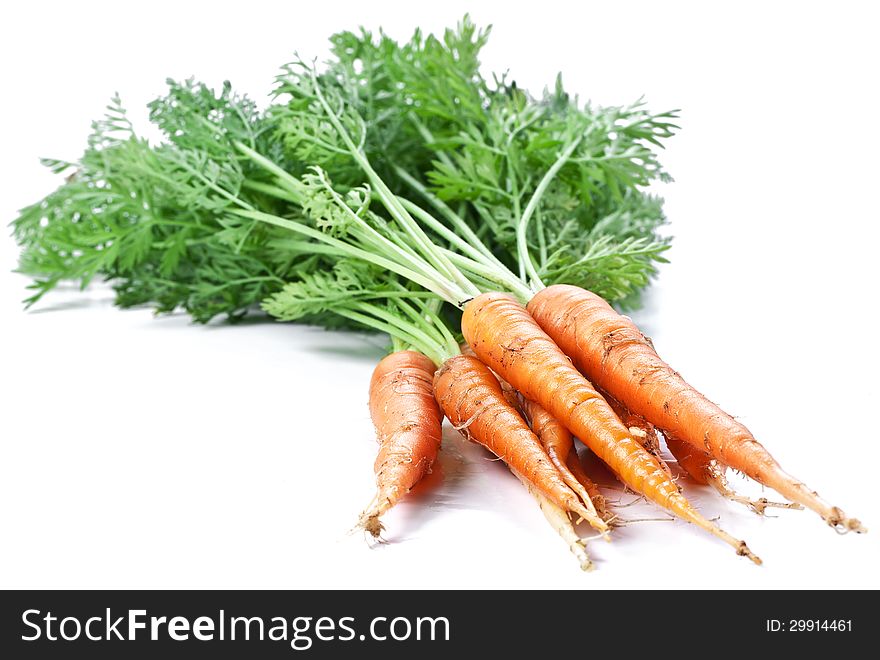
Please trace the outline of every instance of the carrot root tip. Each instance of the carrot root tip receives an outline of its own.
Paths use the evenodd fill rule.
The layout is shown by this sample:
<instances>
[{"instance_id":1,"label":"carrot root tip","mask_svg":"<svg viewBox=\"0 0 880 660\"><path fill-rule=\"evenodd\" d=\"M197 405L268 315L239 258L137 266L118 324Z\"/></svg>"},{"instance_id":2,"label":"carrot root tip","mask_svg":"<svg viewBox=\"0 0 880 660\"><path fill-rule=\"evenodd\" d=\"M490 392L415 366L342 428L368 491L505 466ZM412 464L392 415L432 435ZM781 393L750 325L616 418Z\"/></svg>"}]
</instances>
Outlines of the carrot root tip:
<instances>
[{"instance_id":1,"label":"carrot root tip","mask_svg":"<svg viewBox=\"0 0 880 660\"><path fill-rule=\"evenodd\" d=\"M604 536L606 541L610 541L609 534L610 529L607 522L600 517L597 512L591 512L579 503L573 503L569 505L569 509L577 518L576 524L582 521L586 522Z\"/></svg>"},{"instance_id":2,"label":"carrot root tip","mask_svg":"<svg viewBox=\"0 0 880 660\"><path fill-rule=\"evenodd\" d=\"M837 532L842 535L850 532L854 532L858 534L865 533L868 531L857 518L848 518L841 509L833 506L831 515L826 518L826 522Z\"/></svg>"},{"instance_id":3,"label":"carrot root tip","mask_svg":"<svg viewBox=\"0 0 880 660\"><path fill-rule=\"evenodd\" d=\"M369 516L362 524L363 529L375 539L381 539L381 534L384 530L384 527L380 521L378 514L373 516Z\"/></svg>"},{"instance_id":4,"label":"carrot root tip","mask_svg":"<svg viewBox=\"0 0 880 660\"><path fill-rule=\"evenodd\" d=\"M761 566L763 563L762 559L753 553L748 547L745 541L740 541L737 550L737 555L744 556L748 558L755 564Z\"/></svg>"},{"instance_id":5,"label":"carrot root tip","mask_svg":"<svg viewBox=\"0 0 880 660\"><path fill-rule=\"evenodd\" d=\"M725 542L735 550L737 555L746 557L752 561L755 565L762 565L762 560L752 552L744 540L738 539L695 512L687 518L688 522L692 522Z\"/></svg>"},{"instance_id":6,"label":"carrot root tip","mask_svg":"<svg viewBox=\"0 0 880 660\"><path fill-rule=\"evenodd\" d=\"M589 572L595 570L595 566L589 556L586 549L586 541L583 539L578 539L569 543L569 548L570 550L577 560L582 571Z\"/></svg>"},{"instance_id":7,"label":"carrot root tip","mask_svg":"<svg viewBox=\"0 0 880 660\"><path fill-rule=\"evenodd\" d=\"M384 529L380 519L382 515L395 505L399 497L395 488L380 490L373 499L368 506L361 514L355 529L361 529L368 533L373 540L379 542L385 542L381 535Z\"/></svg>"},{"instance_id":8,"label":"carrot root tip","mask_svg":"<svg viewBox=\"0 0 880 660\"><path fill-rule=\"evenodd\" d=\"M587 572L591 572L595 570L595 566L586 551L586 544L581 541L580 542L574 543L569 546L570 551L574 554L582 571Z\"/></svg>"}]
</instances>

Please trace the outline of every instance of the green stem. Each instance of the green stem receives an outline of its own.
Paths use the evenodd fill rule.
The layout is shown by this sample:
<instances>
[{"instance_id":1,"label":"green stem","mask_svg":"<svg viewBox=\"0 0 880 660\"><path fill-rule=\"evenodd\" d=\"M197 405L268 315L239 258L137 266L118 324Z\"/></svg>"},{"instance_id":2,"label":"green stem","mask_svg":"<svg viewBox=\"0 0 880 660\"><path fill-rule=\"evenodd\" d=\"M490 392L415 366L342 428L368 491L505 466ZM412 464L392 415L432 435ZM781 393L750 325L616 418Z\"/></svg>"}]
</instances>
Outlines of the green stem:
<instances>
[{"instance_id":1,"label":"green stem","mask_svg":"<svg viewBox=\"0 0 880 660\"><path fill-rule=\"evenodd\" d=\"M422 327L399 317L376 305L368 303L355 303L353 307L355 311L370 314L391 327L397 328L416 340L422 345L426 347L430 346L434 354L439 354L443 352L442 343L433 337Z\"/></svg>"},{"instance_id":2,"label":"green stem","mask_svg":"<svg viewBox=\"0 0 880 660\"><path fill-rule=\"evenodd\" d=\"M437 297L427 300L418 301L419 309L404 299L398 299L394 301L395 306L400 309L417 324L431 330L435 335L435 340L446 346L447 350L451 350L451 356L459 352L458 343L437 314L442 303Z\"/></svg>"},{"instance_id":3,"label":"green stem","mask_svg":"<svg viewBox=\"0 0 880 660\"><path fill-rule=\"evenodd\" d=\"M482 225L478 231L482 230L482 233L486 233L486 228L490 229L493 234L497 235L501 233L501 229L492 214L490 210L480 203L475 201L473 205L483 222Z\"/></svg>"},{"instance_id":4,"label":"green stem","mask_svg":"<svg viewBox=\"0 0 880 660\"><path fill-rule=\"evenodd\" d=\"M425 142L429 144L436 142L434 136L424 123L412 112L409 112L408 118L420 134ZM440 162L454 170L455 166L453 162L446 152L439 150L433 150Z\"/></svg>"},{"instance_id":5,"label":"green stem","mask_svg":"<svg viewBox=\"0 0 880 660\"><path fill-rule=\"evenodd\" d=\"M529 221L537 208L543 195L555 176L570 158L582 140L582 135L574 139L548 170L540 181L519 220L516 231L517 243L517 254L520 268L529 278L531 286L537 290L545 287L536 269L529 253L527 238L527 232Z\"/></svg>"},{"instance_id":6,"label":"green stem","mask_svg":"<svg viewBox=\"0 0 880 660\"><path fill-rule=\"evenodd\" d=\"M323 187L333 200L339 209L351 219L355 226L361 229L363 236L370 245L382 253L392 255L402 261L404 265L414 270L422 270L426 275L434 277L438 280L447 279L430 264L423 260L394 233L394 241L382 235L349 207L327 179L324 171L316 167L316 173Z\"/></svg>"},{"instance_id":7,"label":"green stem","mask_svg":"<svg viewBox=\"0 0 880 660\"><path fill-rule=\"evenodd\" d=\"M521 218L520 194L517 186L515 174L510 173L509 177L511 186L513 187L514 193L511 197L512 198L514 217ZM523 281L527 281L527 277L530 273L527 269L526 264L520 257L518 260L519 278Z\"/></svg>"},{"instance_id":8,"label":"green stem","mask_svg":"<svg viewBox=\"0 0 880 660\"><path fill-rule=\"evenodd\" d=\"M452 251L446 250L447 255L458 268L462 268L471 273L476 274L495 285L499 285L504 290L515 294L521 302L526 303L531 299L533 292L530 288L508 271L501 273L481 263Z\"/></svg>"},{"instance_id":9,"label":"green stem","mask_svg":"<svg viewBox=\"0 0 880 660\"><path fill-rule=\"evenodd\" d=\"M425 345L419 340L404 331L367 314L345 309L338 309L335 313L370 328L386 333L393 338L397 338L427 356L438 365L443 363L448 358L442 348L431 343Z\"/></svg>"},{"instance_id":10,"label":"green stem","mask_svg":"<svg viewBox=\"0 0 880 660\"><path fill-rule=\"evenodd\" d=\"M259 165L268 171L274 174L297 199L297 204L301 199L302 182L272 161L253 149L240 142L236 142L235 146Z\"/></svg>"},{"instance_id":11,"label":"green stem","mask_svg":"<svg viewBox=\"0 0 880 660\"><path fill-rule=\"evenodd\" d=\"M297 222L267 213L253 210L232 210L236 214L294 231L334 248L337 255L351 257L365 261L395 273L433 292L448 302L462 308L464 301L472 297L469 293L455 287L452 283L439 280L423 273L414 271L394 261L359 248L332 237L322 232Z\"/></svg>"},{"instance_id":12,"label":"green stem","mask_svg":"<svg viewBox=\"0 0 880 660\"><path fill-rule=\"evenodd\" d=\"M372 246L380 251L394 256L403 262L404 266L416 270L424 269L422 260L415 254L402 241L397 239L393 241L383 236L356 214L349 207L330 184L323 170L315 167L315 172L323 187L332 197L337 206L351 218L362 230L362 235ZM291 197L295 203L302 204L302 183L274 163L257 152L238 142L237 147L259 165L276 176L281 183L292 193ZM435 275L439 281L444 277L432 269L425 273L430 276Z\"/></svg>"},{"instance_id":13,"label":"green stem","mask_svg":"<svg viewBox=\"0 0 880 660\"><path fill-rule=\"evenodd\" d=\"M542 269L545 265L547 260L547 245L542 215L539 209L535 214L536 231L538 235L539 251L539 262Z\"/></svg>"},{"instance_id":14,"label":"green stem","mask_svg":"<svg viewBox=\"0 0 880 660\"><path fill-rule=\"evenodd\" d=\"M499 267L504 268L503 264L496 258L489 249L477 236L466 222L446 204L430 191L420 182L402 168L395 166L395 172L399 177L437 209L443 217L447 219L460 236L453 234L462 243L468 245L468 250L477 250ZM433 217L418 206L400 197L402 203L412 212L416 209L421 212L420 216L423 221Z\"/></svg>"},{"instance_id":15,"label":"green stem","mask_svg":"<svg viewBox=\"0 0 880 660\"><path fill-rule=\"evenodd\" d=\"M311 74L316 96L329 120L361 168L366 174L370 182L379 194L388 212L413 239L429 263L464 290L474 294L479 292L451 263L437 248L417 223L402 206L393 193L375 171L369 161L352 139L332 109L324 96L317 78L316 71L312 67Z\"/></svg>"},{"instance_id":16,"label":"green stem","mask_svg":"<svg viewBox=\"0 0 880 660\"><path fill-rule=\"evenodd\" d=\"M243 181L242 186L249 189L286 201L296 204L300 204L300 200L286 189L261 182L247 179Z\"/></svg>"},{"instance_id":17,"label":"green stem","mask_svg":"<svg viewBox=\"0 0 880 660\"><path fill-rule=\"evenodd\" d=\"M401 202L410 213L453 245L476 261L485 262L485 255L473 246L467 241L440 222L429 213L414 203L404 198L400 198Z\"/></svg>"},{"instance_id":18,"label":"green stem","mask_svg":"<svg viewBox=\"0 0 880 660\"><path fill-rule=\"evenodd\" d=\"M417 283L443 296L452 295L463 301L468 295L463 291L455 292L431 267L381 235L355 214L351 210L328 183L321 169L317 170L323 186L334 196L334 201L354 218L357 224L362 227L389 253L404 261L406 265L402 265L333 238L298 223L258 211L254 207L210 180L187 163L181 162L183 166L213 189L243 209L232 209L233 213L279 226L306 234L336 248L338 254L358 255L375 264L393 271L409 279L415 274L418 278ZM268 159L241 143L237 143L238 147L256 162L277 176L280 181L286 184L293 193L299 195L302 183L290 175ZM436 280L436 285L429 287L424 284ZM394 268L402 268L401 272L395 271ZM411 274L403 275L403 271ZM424 271L420 275L417 271Z\"/></svg>"},{"instance_id":19,"label":"green stem","mask_svg":"<svg viewBox=\"0 0 880 660\"><path fill-rule=\"evenodd\" d=\"M429 319L446 341L447 348L450 352L450 356L459 354L460 350L459 343L452 334L447 325L439 316L439 311L442 303L439 299L435 298L427 301L419 301L421 305L423 312Z\"/></svg>"},{"instance_id":20,"label":"green stem","mask_svg":"<svg viewBox=\"0 0 880 660\"><path fill-rule=\"evenodd\" d=\"M418 310L410 303L403 299L398 299L394 301L395 306L399 308L417 324L421 324L425 321Z\"/></svg>"}]
</instances>

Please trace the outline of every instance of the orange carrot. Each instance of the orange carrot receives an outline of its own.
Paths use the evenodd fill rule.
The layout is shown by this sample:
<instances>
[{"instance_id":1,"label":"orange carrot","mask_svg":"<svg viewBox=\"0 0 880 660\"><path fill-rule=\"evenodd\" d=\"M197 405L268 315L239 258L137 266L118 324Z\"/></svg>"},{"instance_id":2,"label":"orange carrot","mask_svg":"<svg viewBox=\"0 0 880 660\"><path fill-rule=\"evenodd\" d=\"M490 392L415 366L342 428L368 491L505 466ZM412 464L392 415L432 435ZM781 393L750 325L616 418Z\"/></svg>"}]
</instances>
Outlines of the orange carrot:
<instances>
[{"instance_id":1,"label":"orange carrot","mask_svg":"<svg viewBox=\"0 0 880 660\"><path fill-rule=\"evenodd\" d=\"M462 332L478 357L529 399L536 401L585 443L632 489L684 519L697 525L734 547L738 554L747 556L756 563L761 563L743 541L736 539L706 519L689 503L653 456L634 440L607 403L546 334L538 326L522 305L509 295L500 293L487 293L476 297L465 306L462 322Z\"/></svg>"},{"instance_id":2,"label":"orange carrot","mask_svg":"<svg viewBox=\"0 0 880 660\"><path fill-rule=\"evenodd\" d=\"M656 428L649 422L642 417L634 414L625 406L601 389L597 388L623 423L629 430L632 436L642 444L644 448L655 457L670 477L672 472L665 460L662 458L660 442Z\"/></svg>"},{"instance_id":3,"label":"orange carrot","mask_svg":"<svg viewBox=\"0 0 880 660\"><path fill-rule=\"evenodd\" d=\"M703 485L710 485L725 498L746 506L759 515L763 515L766 508L802 509L801 504L772 502L765 498L754 500L737 494L730 485L726 477L727 466L704 451L689 444L665 430L663 436L666 441L666 446L682 470L695 481ZM603 391L599 390L632 433L636 439L644 439L642 443L661 463L668 473L672 474L666 462L662 459L659 436L656 428L642 417L633 413L621 403Z\"/></svg>"},{"instance_id":4,"label":"orange carrot","mask_svg":"<svg viewBox=\"0 0 880 660\"><path fill-rule=\"evenodd\" d=\"M434 363L423 354L408 350L393 353L385 357L376 367L371 378L369 400L370 411L380 448L374 467L376 473L377 491L373 500L360 516L359 525L375 537L383 530L379 517L393 506L420 480L428 473L437 456L441 441L441 426L443 418L433 394Z\"/></svg>"},{"instance_id":5,"label":"orange carrot","mask_svg":"<svg viewBox=\"0 0 880 660\"><path fill-rule=\"evenodd\" d=\"M512 473L520 480L538 504L546 520L568 546L578 561L582 570L591 571L594 567L586 552L585 542L578 535L569 513L550 500L531 482L512 468ZM547 442L535 428L523 411L523 402L526 401L512 386L492 372L501 387L506 401L517 410L538 438L545 450L549 453ZM588 492L585 499L582 493L583 485L576 481L574 487L566 478L566 473L560 470L560 474L572 490L579 495L587 510L596 514L597 518L607 523L607 518L598 512ZM471 348L466 345L461 348L461 354L475 356ZM600 531L607 533L607 527L603 527Z\"/></svg>"},{"instance_id":6,"label":"orange carrot","mask_svg":"<svg viewBox=\"0 0 880 660\"><path fill-rule=\"evenodd\" d=\"M596 485L585 472L576 451L571 433L536 402L528 400L502 379L500 383L507 399L519 411L539 440L550 458L568 485L577 493L588 508L596 512L599 518L608 523L613 516L608 512L605 499Z\"/></svg>"},{"instance_id":7,"label":"orange carrot","mask_svg":"<svg viewBox=\"0 0 880 660\"><path fill-rule=\"evenodd\" d=\"M481 444L501 459L513 470L534 485L551 501L565 510L577 514L598 528L608 528L595 513L588 511L564 481L549 459L537 438L513 406L506 400L500 384L490 369L474 356L459 355L448 359L436 373L434 379L434 394L441 408L455 428L468 438Z\"/></svg>"},{"instance_id":8,"label":"orange carrot","mask_svg":"<svg viewBox=\"0 0 880 660\"><path fill-rule=\"evenodd\" d=\"M601 493L597 485L587 473L580 458L576 449L573 447L568 456L566 463L569 470L575 478L587 492L595 508L601 519L610 525L615 516L608 508L606 499Z\"/></svg>"},{"instance_id":9,"label":"orange carrot","mask_svg":"<svg viewBox=\"0 0 880 660\"><path fill-rule=\"evenodd\" d=\"M597 516L602 517L595 506L591 495L584 485L572 472L568 466L568 460L571 453L575 451L572 434L539 404L517 394L517 400L518 406L524 417L539 440L553 463L559 471L566 483L577 493L588 508L597 512Z\"/></svg>"},{"instance_id":10,"label":"orange carrot","mask_svg":"<svg viewBox=\"0 0 880 660\"><path fill-rule=\"evenodd\" d=\"M664 432L667 447L676 460L679 466L697 483L714 487L722 496L735 502L745 505L759 515L763 515L766 508L774 507L779 508L802 509L802 505L795 503L783 503L773 502L763 497L755 500L739 495L732 488L726 478L727 467L705 452L692 446L669 432Z\"/></svg>"},{"instance_id":11,"label":"orange carrot","mask_svg":"<svg viewBox=\"0 0 880 660\"><path fill-rule=\"evenodd\" d=\"M515 408L528 424L568 486L578 495L588 511L596 516L590 520L600 520L607 522L609 517L604 507L604 500L595 485L583 474L585 481L578 479L565 464L558 460L560 456L567 457L570 453L574 453L573 440L570 433L537 404L524 398L508 383L493 372L501 387L505 398L510 405ZM537 500L547 519L564 540L568 542L571 550L580 559L578 552L571 544L570 534L555 511L558 507L540 494L533 485L514 470L514 474L522 481ZM470 346L465 344L460 347L462 354L476 357ZM598 497L605 513L600 512L595 503L595 497ZM604 535L608 528L602 525L599 529ZM587 569L581 561L581 565L584 570L591 570L592 564ZM576 534L569 521L571 528L571 534ZM538 428L534 425L537 418ZM588 488L592 484L593 492Z\"/></svg>"},{"instance_id":12,"label":"orange carrot","mask_svg":"<svg viewBox=\"0 0 880 660\"><path fill-rule=\"evenodd\" d=\"M675 436L708 453L721 462L776 490L788 499L813 509L831 526L842 531L865 531L858 520L847 517L841 509L827 503L801 482L782 470L778 463L744 426L686 383L677 372L659 358L650 340L644 336L630 319L619 314L603 299L583 289L567 285L553 285L537 293L528 304L528 310L538 323L586 376L632 410L659 428L668 430Z\"/></svg>"}]
</instances>

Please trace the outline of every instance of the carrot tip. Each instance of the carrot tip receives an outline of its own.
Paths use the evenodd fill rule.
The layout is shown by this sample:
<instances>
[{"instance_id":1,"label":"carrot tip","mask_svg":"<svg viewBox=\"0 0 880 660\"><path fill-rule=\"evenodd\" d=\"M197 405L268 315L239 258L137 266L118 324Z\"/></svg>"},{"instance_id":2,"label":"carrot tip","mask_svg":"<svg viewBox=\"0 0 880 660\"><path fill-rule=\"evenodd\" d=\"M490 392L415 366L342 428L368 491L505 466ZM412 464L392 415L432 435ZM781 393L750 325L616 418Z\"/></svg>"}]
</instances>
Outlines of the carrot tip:
<instances>
[{"instance_id":1,"label":"carrot tip","mask_svg":"<svg viewBox=\"0 0 880 660\"><path fill-rule=\"evenodd\" d=\"M750 550L745 541L735 538L716 524L709 522L695 511L685 519L693 523L722 540L735 549L737 555L746 557L757 565L762 565L762 560Z\"/></svg>"},{"instance_id":2,"label":"carrot tip","mask_svg":"<svg viewBox=\"0 0 880 660\"><path fill-rule=\"evenodd\" d=\"M576 539L569 542L569 549L577 560L582 571L589 572L595 570L595 566L587 553L586 546L586 541L583 539ZM562 533L562 530L558 529L556 531Z\"/></svg>"},{"instance_id":3,"label":"carrot tip","mask_svg":"<svg viewBox=\"0 0 880 660\"><path fill-rule=\"evenodd\" d=\"M868 531L861 523L858 519L847 517L843 510L836 506L831 508L830 512L827 516L823 516L828 525L840 534L845 534L849 532L864 533Z\"/></svg>"},{"instance_id":4,"label":"carrot tip","mask_svg":"<svg viewBox=\"0 0 880 660\"><path fill-rule=\"evenodd\" d=\"M569 510L579 517L579 522L582 520L588 522L590 526L599 531L606 541L610 541L609 533L610 529L606 521L601 518L597 513L588 511L583 505L578 503L569 505Z\"/></svg>"},{"instance_id":5,"label":"carrot tip","mask_svg":"<svg viewBox=\"0 0 880 660\"><path fill-rule=\"evenodd\" d=\"M737 554L740 556L744 556L748 558L757 565L762 565L763 563L762 559L756 555L749 549L747 545L744 541L740 541L737 550Z\"/></svg>"},{"instance_id":6,"label":"carrot tip","mask_svg":"<svg viewBox=\"0 0 880 660\"><path fill-rule=\"evenodd\" d=\"M397 497L389 496L388 491L379 491L365 510L361 514L357 523L354 529L361 529L370 534L373 540L384 542L381 537L384 527L379 518L395 504Z\"/></svg>"},{"instance_id":7,"label":"carrot tip","mask_svg":"<svg viewBox=\"0 0 880 660\"><path fill-rule=\"evenodd\" d=\"M582 571L587 572L591 572L595 570L595 566L586 551L586 544L581 540L570 543L568 547L577 560Z\"/></svg>"},{"instance_id":8,"label":"carrot tip","mask_svg":"<svg viewBox=\"0 0 880 660\"><path fill-rule=\"evenodd\" d=\"M381 532L384 531L384 527L381 523L378 515L373 515L368 517L359 525L375 539L381 538Z\"/></svg>"}]
</instances>

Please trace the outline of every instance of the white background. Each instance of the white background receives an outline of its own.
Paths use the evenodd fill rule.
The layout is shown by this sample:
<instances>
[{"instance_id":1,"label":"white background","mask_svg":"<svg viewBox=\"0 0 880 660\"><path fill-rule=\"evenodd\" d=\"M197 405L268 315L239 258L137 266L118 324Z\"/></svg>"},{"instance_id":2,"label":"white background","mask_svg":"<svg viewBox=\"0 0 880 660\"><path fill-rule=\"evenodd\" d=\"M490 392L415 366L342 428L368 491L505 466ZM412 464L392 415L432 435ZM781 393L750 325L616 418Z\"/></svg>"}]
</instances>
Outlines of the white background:
<instances>
[{"instance_id":1,"label":"white background","mask_svg":"<svg viewBox=\"0 0 880 660\"><path fill-rule=\"evenodd\" d=\"M441 465L431 485L387 517L389 545L374 549L348 531L371 495L375 446L365 401L369 375L384 348L381 340L274 323L199 327L181 315L155 319L148 310L116 311L109 290L59 291L26 314L21 307L26 279L10 273L18 253L11 239L0 240L0 388L0 586L14 587L880 587L877 399L880 394L877 333L878 157L877 16L869 3L692 3L376 3L251 2L11 3L3 8L0 215L5 221L58 184L38 163L38 156L78 157L90 124L116 90L140 122L144 104L162 91L164 78L194 75L216 85L225 79L263 101L276 70L293 52L322 57L330 33L363 23L404 39L416 25L432 31L451 25L469 8L477 22L496 26L483 60L487 71L509 69L519 84L537 91L561 70L570 89L603 104L626 103L645 93L653 109L682 108L681 134L670 141L664 161L677 182L664 187L675 247L637 318L665 358L693 383L744 421L789 470L876 530L864 537L838 537L810 512L786 512L765 520L690 485L686 494L764 557L765 567L753 566L710 537L681 523L646 522L621 529L612 544L590 543L599 570L583 575L522 488L501 465L447 429ZM627 517L659 516L650 506L622 509Z\"/></svg>"}]
</instances>

